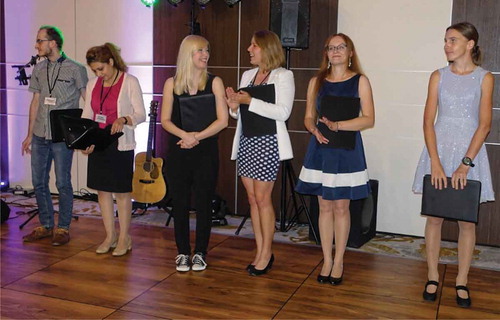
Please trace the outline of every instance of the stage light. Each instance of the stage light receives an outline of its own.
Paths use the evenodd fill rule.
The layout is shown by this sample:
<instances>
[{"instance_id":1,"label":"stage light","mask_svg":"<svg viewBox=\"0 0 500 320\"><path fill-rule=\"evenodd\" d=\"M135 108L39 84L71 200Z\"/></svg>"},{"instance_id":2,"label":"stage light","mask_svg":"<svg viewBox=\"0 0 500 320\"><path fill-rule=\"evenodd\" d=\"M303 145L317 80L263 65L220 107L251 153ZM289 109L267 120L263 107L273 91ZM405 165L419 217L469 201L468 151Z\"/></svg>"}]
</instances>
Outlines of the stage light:
<instances>
[{"instance_id":1,"label":"stage light","mask_svg":"<svg viewBox=\"0 0 500 320\"><path fill-rule=\"evenodd\" d=\"M242 0L225 0L226 4L230 7L232 7L237 4L237 3L241 1Z\"/></svg>"},{"instance_id":2,"label":"stage light","mask_svg":"<svg viewBox=\"0 0 500 320\"><path fill-rule=\"evenodd\" d=\"M211 0L197 0L197 1L199 5L204 7L204 6L208 4Z\"/></svg>"},{"instance_id":3,"label":"stage light","mask_svg":"<svg viewBox=\"0 0 500 320\"><path fill-rule=\"evenodd\" d=\"M184 1L182 0L167 0L169 4L173 5L173 6L177 7L178 4Z\"/></svg>"},{"instance_id":4,"label":"stage light","mask_svg":"<svg viewBox=\"0 0 500 320\"><path fill-rule=\"evenodd\" d=\"M141 1L146 7L150 7L154 5L155 5L157 0L141 0Z\"/></svg>"}]
</instances>

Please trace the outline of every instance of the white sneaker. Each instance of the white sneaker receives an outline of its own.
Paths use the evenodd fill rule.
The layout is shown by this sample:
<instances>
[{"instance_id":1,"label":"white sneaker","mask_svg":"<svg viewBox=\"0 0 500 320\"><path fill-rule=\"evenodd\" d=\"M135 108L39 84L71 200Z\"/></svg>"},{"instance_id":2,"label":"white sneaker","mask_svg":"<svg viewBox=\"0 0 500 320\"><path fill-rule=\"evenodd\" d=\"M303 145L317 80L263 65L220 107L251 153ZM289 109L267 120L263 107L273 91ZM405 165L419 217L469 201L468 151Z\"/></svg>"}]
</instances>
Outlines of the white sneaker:
<instances>
[{"instance_id":1,"label":"white sneaker","mask_svg":"<svg viewBox=\"0 0 500 320\"><path fill-rule=\"evenodd\" d=\"M180 272L186 272L190 270L190 268L189 255L180 254L176 256L176 270Z\"/></svg>"},{"instance_id":2,"label":"white sneaker","mask_svg":"<svg viewBox=\"0 0 500 320\"><path fill-rule=\"evenodd\" d=\"M205 255L201 253L197 253L193 256L192 261L192 270L195 271L202 271L206 269L207 265L207 264L205 260Z\"/></svg>"}]
</instances>

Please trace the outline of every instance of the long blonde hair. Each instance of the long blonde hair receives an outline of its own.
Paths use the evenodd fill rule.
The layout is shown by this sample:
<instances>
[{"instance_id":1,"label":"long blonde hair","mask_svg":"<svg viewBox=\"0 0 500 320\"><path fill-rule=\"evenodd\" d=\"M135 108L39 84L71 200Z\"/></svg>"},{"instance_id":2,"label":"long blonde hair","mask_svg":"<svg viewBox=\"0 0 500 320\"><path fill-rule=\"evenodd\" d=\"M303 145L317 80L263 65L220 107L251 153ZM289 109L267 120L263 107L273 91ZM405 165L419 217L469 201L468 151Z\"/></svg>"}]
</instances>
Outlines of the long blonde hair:
<instances>
[{"instance_id":1,"label":"long blonde hair","mask_svg":"<svg viewBox=\"0 0 500 320\"><path fill-rule=\"evenodd\" d=\"M352 52L352 56L350 59L350 64L348 67L348 69L357 74L363 74L363 72L355 48L354 44L350 37L342 33L331 34L326 40L322 55L322 59L321 63L320 68L316 76L316 81L314 91L316 96L324 81L328 75L329 71L328 46L331 40L335 37L340 37L344 40L346 44L348 49Z\"/></svg>"},{"instance_id":2,"label":"long blonde hair","mask_svg":"<svg viewBox=\"0 0 500 320\"><path fill-rule=\"evenodd\" d=\"M178 95L189 92L189 82L194 71L194 67L192 59L193 53L198 50L209 46L209 42L203 37L196 35L190 35L185 37L181 43L177 59L177 64L176 73L174 79L174 93ZM204 90L208 79L208 73L206 68L202 73L198 88L200 91Z\"/></svg>"}]
</instances>

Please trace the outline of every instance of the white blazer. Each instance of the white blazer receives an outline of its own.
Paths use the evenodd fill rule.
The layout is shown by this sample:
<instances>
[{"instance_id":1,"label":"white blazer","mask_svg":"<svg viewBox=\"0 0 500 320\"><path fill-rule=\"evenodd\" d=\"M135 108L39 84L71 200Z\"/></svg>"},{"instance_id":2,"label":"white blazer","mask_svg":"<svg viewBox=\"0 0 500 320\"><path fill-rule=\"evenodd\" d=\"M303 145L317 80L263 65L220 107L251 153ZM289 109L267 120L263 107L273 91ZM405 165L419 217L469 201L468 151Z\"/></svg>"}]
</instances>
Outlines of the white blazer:
<instances>
[{"instance_id":1,"label":"white blazer","mask_svg":"<svg viewBox=\"0 0 500 320\"><path fill-rule=\"evenodd\" d=\"M249 107L249 111L264 117L275 120L276 124L279 156L279 160L285 160L293 158L293 153L290 139L285 122L289 117L291 113L293 105L295 90L294 77L291 71L284 68L276 68L270 73L267 84L275 84L275 89L276 95L275 104L265 102L259 99L252 98ZM236 161L238 152L240 138L242 131L241 119L238 112L234 114L230 109L230 115L237 120L237 125L235 135L233 141L233 145L231 159ZM258 67L245 72L242 76L240 88L247 87L258 72Z\"/></svg>"},{"instance_id":2,"label":"white blazer","mask_svg":"<svg viewBox=\"0 0 500 320\"><path fill-rule=\"evenodd\" d=\"M126 125L125 125L123 130L124 134L118 139L118 150L123 151L131 150L135 149L136 143L135 141L134 130L137 124L144 122L146 118L142 91L138 79L134 76L124 72L124 78L118 98L117 107L117 112L118 118L128 116L132 121ZM85 104L82 115L82 118L86 118L94 120L94 113L91 107L92 92L97 82L97 77L87 82Z\"/></svg>"}]
</instances>

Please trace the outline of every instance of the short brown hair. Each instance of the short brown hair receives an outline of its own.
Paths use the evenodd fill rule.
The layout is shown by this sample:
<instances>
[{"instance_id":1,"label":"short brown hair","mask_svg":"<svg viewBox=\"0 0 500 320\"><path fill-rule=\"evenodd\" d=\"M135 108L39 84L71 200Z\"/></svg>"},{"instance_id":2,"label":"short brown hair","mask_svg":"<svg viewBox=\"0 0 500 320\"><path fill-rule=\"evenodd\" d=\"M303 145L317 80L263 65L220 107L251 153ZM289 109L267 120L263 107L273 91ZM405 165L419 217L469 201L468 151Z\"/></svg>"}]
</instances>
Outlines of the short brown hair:
<instances>
[{"instance_id":1,"label":"short brown hair","mask_svg":"<svg viewBox=\"0 0 500 320\"><path fill-rule=\"evenodd\" d=\"M262 30L254 33L253 38L256 44L260 47L263 52L263 62L267 71L268 71L284 66L285 62L285 58L282 47L281 42L279 38L274 32L267 30Z\"/></svg>"}]
</instances>

